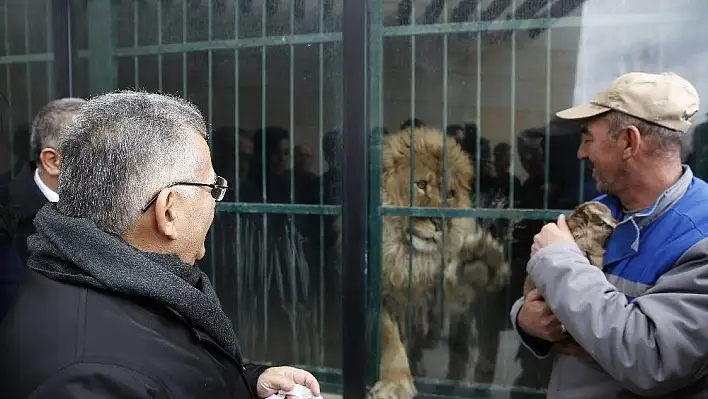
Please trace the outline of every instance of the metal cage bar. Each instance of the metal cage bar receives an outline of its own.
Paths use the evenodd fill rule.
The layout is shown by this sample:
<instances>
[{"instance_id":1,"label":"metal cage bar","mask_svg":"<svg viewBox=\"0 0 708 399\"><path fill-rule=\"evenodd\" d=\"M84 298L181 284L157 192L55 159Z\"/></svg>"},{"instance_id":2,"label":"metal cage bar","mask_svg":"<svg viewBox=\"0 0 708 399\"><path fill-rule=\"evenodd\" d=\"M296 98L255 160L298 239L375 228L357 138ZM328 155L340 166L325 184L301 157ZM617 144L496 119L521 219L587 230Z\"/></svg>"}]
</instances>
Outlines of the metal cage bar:
<instances>
[{"instance_id":1,"label":"metal cage bar","mask_svg":"<svg viewBox=\"0 0 708 399\"><path fill-rule=\"evenodd\" d=\"M366 249L367 177L362 171L367 170L368 160L367 142L365 133L367 118L367 58L368 44L367 1L344 1L343 21L343 101L347 109L343 116L343 140L342 219L343 230L342 235L342 264L344 285L342 291L343 314L348 315L342 319L343 390L345 399L362 398L366 396L366 377L367 353L362 349L366 347L366 295L365 286L366 276L365 265L367 264Z\"/></svg>"}]
</instances>

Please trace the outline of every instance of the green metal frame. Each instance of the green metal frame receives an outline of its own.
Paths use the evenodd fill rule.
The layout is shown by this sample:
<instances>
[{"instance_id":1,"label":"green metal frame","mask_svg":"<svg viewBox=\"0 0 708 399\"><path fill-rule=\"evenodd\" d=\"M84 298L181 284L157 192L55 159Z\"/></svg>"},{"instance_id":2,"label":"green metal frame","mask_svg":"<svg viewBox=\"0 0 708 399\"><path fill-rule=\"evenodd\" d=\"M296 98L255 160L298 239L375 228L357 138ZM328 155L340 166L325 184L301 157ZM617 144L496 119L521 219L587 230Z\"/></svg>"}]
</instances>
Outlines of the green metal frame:
<instances>
[{"instance_id":1,"label":"green metal frame","mask_svg":"<svg viewBox=\"0 0 708 399\"><path fill-rule=\"evenodd\" d=\"M381 218L387 216L474 217L488 219L522 219L552 220L569 210L535 209L484 209L477 204L472 210L463 210L383 206L381 202L381 132L373 128L383 125L383 42L385 37L410 37L414 55L416 36L442 35L444 48L443 66L447 65L447 39L450 34L477 34L476 52L481 52L482 43L479 33L493 31L511 31L512 47L516 42L516 33L530 30L590 26L613 26L633 24L672 23L685 23L685 16L672 14L634 14L631 19L621 15L608 15L594 21L573 17L551 18L550 11L547 18L539 19L473 22L447 22L447 8L443 23L419 25L414 22L404 26L384 26L381 10L382 0L369 0L368 98L369 142L370 157L369 182L368 213L367 315L370 368L368 372L370 384L374 382L378 373L379 341L377 335L381 286ZM137 46L137 23L134 46L116 47L112 21L114 17L111 0L89 0L87 4L88 48L77 53L80 58L88 58L89 70L89 91L93 95L117 89L117 59L132 57L137 71L140 56L151 55L182 54L184 64L188 52L208 52L210 66L213 52L219 50L233 50L238 69L238 50L250 48L261 49L264 76L267 62L267 48L277 46L290 46L290 145L293 146L294 119L292 110L294 96L292 83L295 78L292 63L295 45L318 45L322 55L324 43L342 43L342 32L323 32L324 16L320 15L320 31L316 33L266 36L265 23L261 37L226 40L212 40L211 17L209 27L209 40L199 42L187 42L185 30L183 43L162 44L162 28L158 27L158 45ZM497 393L518 392L529 398L545 397L544 391L513 387L477 384L450 384L419 377L417 384L423 398L482 397L476 389L488 388ZM285 204L254 204L237 202L217 204L217 213L295 214L324 216L341 214L340 206ZM342 377L338 370L302 366L317 375L325 390L331 392L341 392ZM55 60L52 51L44 53L0 56L0 65L25 64L40 62L50 64ZM444 71L442 98L443 125L447 125L447 67ZM211 67L209 73L209 98L207 118L211 120L213 97L212 88L213 80ZM261 125L266 125L266 98L263 84ZM318 138L321 145L324 129L321 111L318 126ZM547 90L546 114L550 115L550 86ZM187 96L188 88L186 71L183 77L183 94ZM162 86L162 63L158 62L158 80ZM480 115L481 94L477 92L477 114ZM324 99L321 92L318 101L319 110L323 108ZM161 25L161 2L158 2L158 21ZM320 82L323 78L322 56L320 56ZM415 103L411 101L411 117L415 117ZM237 242L240 234L240 218L237 218ZM234 29L238 32L240 18L236 17ZM550 154L546 139L546 166ZM236 111L234 121L235 126L239 126L239 117ZM514 135L513 111L510 135ZM478 140L477 171L480 161ZM265 16L267 2L263 0L263 11ZM234 86L238 87L238 73L236 73ZM478 177L475 185L478 192L480 183ZM238 153L238 139L233 150ZM513 153L516 140L511 140ZM548 165L544 173L548 181ZM544 201L547 209L548 199L546 194ZM516 89L512 84L512 99ZM514 188L510 181L512 199ZM512 71L516 67L512 58ZM212 11L209 1L209 16ZM481 79L478 73L478 88ZM291 22L295 16L291 11Z\"/></svg>"},{"instance_id":2,"label":"green metal frame","mask_svg":"<svg viewBox=\"0 0 708 399\"><path fill-rule=\"evenodd\" d=\"M115 89L117 58L133 56L137 65L137 57L147 55L183 54L201 51L232 50L237 54L239 49L261 48L264 67L267 61L266 48L276 46L292 46L300 44L322 45L326 43L338 43L342 41L341 32L255 37L230 40L218 40L126 47L113 47L114 39L110 24L105 24L112 19L109 1L89 1L88 15L89 25L89 49L78 52L79 57L90 57L90 93L95 94ZM493 30L517 30L546 29L552 26L579 26L580 20L572 17L550 20L455 23L385 27L379 12L370 12L369 94L369 138L370 160L369 177L370 187L380 187L381 151L381 134L373 128L383 125L382 105L383 65L382 43L385 37L407 36L415 40L415 36L481 32ZM370 384L376 381L379 351L378 325L380 294L380 264L381 218L385 216L436 216L453 217L554 219L565 210L489 209L478 208L465 210L381 206L380 190L370 190L367 246L368 250L367 315L370 368L368 373ZM494 386L473 383L452 385L429 379L416 379L421 398L484 397L478 392L478 388L491 388L492 392L506 393L513 392L524 393L527 398L544 397L546 392L522 388ZM235 213L336 215L341 213L340 206L287 204L258 204L238 203L218 203L217 212ZM300 365L314 373L329 392L341 392L342 375L336 370ZM262 126L266 123L266 94L262 92L263 102ZM370 9L374 11L381 0L371 0ZM212 114L210 92L207 119ZM184 96L187 92L186 75L184 76ZM319 135L321 141L323 126L320 120ZM293 122L291 118L290 129L292 135ZM234 150L238 153L238 139ZM238 127L238 114L234 122ZM241 232L237 226L237 236ZM209 80L211 86L211 70Z\"/></svg>"},{"instance_id":3,"label":"green metal frame","mask_svg":"<svg viewBox=\"0 0 708 399\"><path fill-rule=\"evenodd\" d=\"M52 24L51 13L52 5L50 1L46 0L44 5L47 16L47 23L45 27L47 33L45 52L40 52L32 53L30 50L30 28L29 7L25 7L23 15L24 23L24 40L23 44L24 50L23 54L8 54L0 56L0 65L6 66L4 79L8 88L8 93L6 93L6 99L9 105L13 104L12 92L9 89L13 79L9 66L14 65L23 64L28 72L32 63L44 63L46 67L49 86L48 89L48 97L53 98L52 62L54 61L53 44L49 32L52 32ZM4 7L3 34L5 48L8 52L10 47L9 20L9 8L6 1ZM26 75L26 81L28 109L27 119L31 120L33 116L31 91L32 83L28 73ZM10 153L9 165L10 171L14 176L15 170L16 162L13 149ZM10 110L7 114L8 122L7 126L11 129L15 127L14 115ZM9 148L14 149L14 139L13 134L9 134Z\"/></svg>"}]
</instances>

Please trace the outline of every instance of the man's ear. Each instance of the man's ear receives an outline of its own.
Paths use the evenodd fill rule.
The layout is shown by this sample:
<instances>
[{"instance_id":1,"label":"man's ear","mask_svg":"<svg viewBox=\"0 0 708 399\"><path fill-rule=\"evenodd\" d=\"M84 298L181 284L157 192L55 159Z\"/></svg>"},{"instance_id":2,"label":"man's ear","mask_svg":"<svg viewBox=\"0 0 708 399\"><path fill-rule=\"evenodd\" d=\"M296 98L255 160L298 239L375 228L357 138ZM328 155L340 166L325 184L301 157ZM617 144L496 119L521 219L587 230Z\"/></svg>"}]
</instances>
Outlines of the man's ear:
<instances>
[{"instance_id":1,"label":"man's ear","mask_svg":"<svg viewBox=\"0 0 708 399\"><path fill-rule=\"evenodd\" d=\"M626 130L624 136L626 140L623 153L622 155L624 159L628 159L634 157L639 151L640 146L642 139L641 135L638 129L634 125L630 125L625 128Z\"/></svg>"},{"instance_id":2,"label":"man's ear","mask_svg":"<svg viewBox=\"0 0 708 399\"><path fill-rule=\"evenodd\" d=\"M55 149L51 148L44 148L40 153L39 158L39 162L44 171L50 175L55 177L59 175L60 165L60 157L58 153Z\"/></svg>"},{"instance_id":3,"label":"man's ear","mask_svg":"<svg viewBox=\"0 0 708 399\"><path fill-rule=\"evenodd\" d=\"M153 206L154 210L157 230L162 234L172 240L177 239L178 235L176 225L176 221L178 213L176 208L177 204L177 197L176 193L169 189L165 189L160 192Z\"/></svg>"}]
</instances>

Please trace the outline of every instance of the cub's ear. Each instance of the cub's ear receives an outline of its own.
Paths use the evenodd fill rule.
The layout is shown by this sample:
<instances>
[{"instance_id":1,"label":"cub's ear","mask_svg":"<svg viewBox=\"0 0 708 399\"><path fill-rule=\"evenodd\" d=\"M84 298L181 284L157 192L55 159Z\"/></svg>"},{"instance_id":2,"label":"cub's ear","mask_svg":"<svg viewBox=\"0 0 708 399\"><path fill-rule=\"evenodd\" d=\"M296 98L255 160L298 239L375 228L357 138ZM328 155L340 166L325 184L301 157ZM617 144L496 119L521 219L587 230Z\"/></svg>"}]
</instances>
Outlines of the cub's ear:
<instances>
[{"instance_id":1,"label":"cub's ear","mask_svg":"<svg viewBox=\"0 0 708 399\"><path fill-rule=\"evenodd\" d=\"M382 158L382 167L384 174L394 169L395 165L401 161L409 162L410 156L411 137L409 131L403 132L404 131L393 134L384 136L382 142L383 151Z\"/></svg>"},{"instance_id":2,"label":"cub's ear","mask_svg":"<svg viewBox=\"0 0 708 399\"><path fill-rule=\"evenodd\" d=\"M613 229L617 226L617 222L610 214L606 213L601 213L599 216L602 222L609 226Z\"/></svg>"}]
</instances>

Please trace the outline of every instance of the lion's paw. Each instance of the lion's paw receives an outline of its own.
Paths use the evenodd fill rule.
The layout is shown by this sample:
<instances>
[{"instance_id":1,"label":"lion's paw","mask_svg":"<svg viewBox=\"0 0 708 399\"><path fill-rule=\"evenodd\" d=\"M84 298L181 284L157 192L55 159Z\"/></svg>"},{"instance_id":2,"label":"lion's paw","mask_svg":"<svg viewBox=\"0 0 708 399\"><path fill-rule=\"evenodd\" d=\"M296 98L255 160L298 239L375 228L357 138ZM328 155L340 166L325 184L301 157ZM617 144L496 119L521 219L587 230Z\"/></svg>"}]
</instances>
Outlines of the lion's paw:
<instances>
[{"instance_id":1,"label":"lion's paw","mask_svg":"<svg viewBox=\"0 0 708 399\"><path fill-rule=\"evenodd\" d=\"M417 393L417 391L411 378L402 380L379 380L367 395L367 399L413 399Z\"/></svg>"},{"instance_id":2,"label":"lion's paw","mask_svg":"<svg viewBox=\"0 0 708 399\"><path fill-rule=\"evenodd\" d=\"M487 232L480 229L478 232L467 235L460 253L458 278L462 284L477 287L486 287L487 290L493 291L502 288L507 282L509 274L509 266L505 261L503 248L500 242Z\"/></svg>"}]
</instances>

